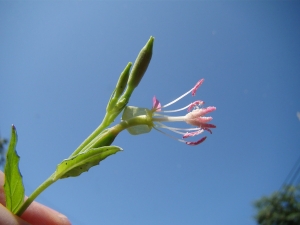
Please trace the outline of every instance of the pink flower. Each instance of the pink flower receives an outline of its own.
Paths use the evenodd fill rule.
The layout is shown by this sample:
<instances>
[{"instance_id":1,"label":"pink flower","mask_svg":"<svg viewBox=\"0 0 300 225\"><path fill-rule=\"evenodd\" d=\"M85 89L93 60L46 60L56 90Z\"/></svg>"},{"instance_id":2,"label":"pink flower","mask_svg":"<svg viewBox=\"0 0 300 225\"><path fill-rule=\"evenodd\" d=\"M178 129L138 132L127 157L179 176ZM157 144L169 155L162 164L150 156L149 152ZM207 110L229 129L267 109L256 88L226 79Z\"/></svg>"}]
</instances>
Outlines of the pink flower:
<instances>
[{"instance_id":1,"label":"pink flower","mask_svg":"<svg viewBox=\"0 0 300 225\"><path fill-rule=\"evenodd\" d=\"M207 137L203 137L196 141L187 141L183 140L183 139L196 136L206 131L212 134L211 128L216 128L215 125L207 123L214 118L205 116L207 114L216 110L216 107L211 106L204 108L200 107L205 103L200 100L195 101L184 107L176 110L165 111L164 108L168 107L181 99L190 93L192 93L192 96L195 96L197 89L201 86L205 79L200 79L193 88L184 94L173 101L163 106L161 104L155 96L153 98L153 105L152 109L153 115L152 119L155 129L171 137L176 139L189 145L197 145L203 142ZM167 126L161 122L178 122L182 121L194 127L186 128L176 128ZM164 128L179 134L182 135L182 139L178 139L169 134L162 131L158 128ZM163 113L172 113L181 111L187 109L188 113L183 116L168 116Z\"/></svg>"}]
</instances>

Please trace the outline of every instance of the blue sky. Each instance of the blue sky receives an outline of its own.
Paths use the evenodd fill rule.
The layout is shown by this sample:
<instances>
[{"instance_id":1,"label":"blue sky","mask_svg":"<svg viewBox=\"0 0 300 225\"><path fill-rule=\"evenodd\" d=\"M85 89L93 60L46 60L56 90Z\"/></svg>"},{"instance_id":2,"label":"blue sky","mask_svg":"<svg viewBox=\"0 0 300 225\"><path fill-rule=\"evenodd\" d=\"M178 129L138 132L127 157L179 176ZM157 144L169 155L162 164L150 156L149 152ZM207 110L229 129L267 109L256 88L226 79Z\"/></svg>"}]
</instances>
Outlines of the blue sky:
<instances>
[{"instance_id":1,"label":"blue sky","mask_svg":"<svg viewBox=\"0 0 300 225\"><path fill-rule=\"evenodd\" d=\"M133 136L126 132L120 134L113 144L123 147L124 151L108 158L99 165L77 178L60 180L40 195L37 200L67 215L74 224L132 224L159 224L254 225L252 202L264 195L268 195L280 187L299 156L300 136L300 122L296 115L300 110L300 28L300 4L296 1L213 1L175 2L171 1L123 2L86 1L42 2L32 1L16 2L0 1L0 73L1 107L0 128L1 136L9 137L11 124L15 124L19 137L17 150L21 158L20 165L27 196L54 171L57 164L70 155L73 151L98 125L104 116L106 104L120 73L128 62L133 61L151 35L155 37L153 57L145 76L130 100L129 105L151 108L153 94L163 103L167 103L191 88L200 79L205 77L205 81L197 93L197 98L205 101L207 106L216 106L218 110L211 114L217 127L204 143L193 148L169 138L154 130L145 135ZM193 98L187 97L177 105L182 106L188 104Z\"/></svg>"}]
</instances>

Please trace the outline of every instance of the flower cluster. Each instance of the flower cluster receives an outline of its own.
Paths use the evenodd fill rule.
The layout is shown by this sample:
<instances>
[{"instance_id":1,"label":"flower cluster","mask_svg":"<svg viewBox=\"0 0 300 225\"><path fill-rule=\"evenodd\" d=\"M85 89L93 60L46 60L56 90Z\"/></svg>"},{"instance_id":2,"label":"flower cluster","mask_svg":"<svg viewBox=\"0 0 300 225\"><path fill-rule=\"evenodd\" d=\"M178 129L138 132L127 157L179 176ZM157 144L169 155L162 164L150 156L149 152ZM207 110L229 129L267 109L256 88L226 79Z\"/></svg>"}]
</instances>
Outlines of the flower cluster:
<instances>
[{"instance_id":1,"label":"flower cluster","mask_svg":"<svg viewBox=\"0 0 300 225\"><path fill-rule=\"evenodd\" d=\"M209 123L213 118L205 116L207 114L216 110L216 107L211 106L204 108L201 106L205 103L200 100L195 101L184 107L176 110L170 110L166 111L165 108L173 104L181 99L190 93L195 96L197 89L201 86L205 79L201 79L193 88L184 94L173 101L163 106L161 104L155 96L153 98L153 105L152 110L153 114L152 119L153 123L153 127L157 130L173 138L174 137L160 130L159 128L164 128L174 132L182 135L182 139L174 138L179 141L187 144L188 145L197 145L203 142L206 138L206 136L201 138L196 141L188 141L182 140L189 137L197 136L205 131L212 133L211 128L216 128L216 126ZM167 126L161 122L177 122L179 121L183 121L188 124L194 126L189 128L176 128ZM164 113L172 113L181 111L187 109L188 113L184 116L168 116Z\"/></svg>"}]
</instances>

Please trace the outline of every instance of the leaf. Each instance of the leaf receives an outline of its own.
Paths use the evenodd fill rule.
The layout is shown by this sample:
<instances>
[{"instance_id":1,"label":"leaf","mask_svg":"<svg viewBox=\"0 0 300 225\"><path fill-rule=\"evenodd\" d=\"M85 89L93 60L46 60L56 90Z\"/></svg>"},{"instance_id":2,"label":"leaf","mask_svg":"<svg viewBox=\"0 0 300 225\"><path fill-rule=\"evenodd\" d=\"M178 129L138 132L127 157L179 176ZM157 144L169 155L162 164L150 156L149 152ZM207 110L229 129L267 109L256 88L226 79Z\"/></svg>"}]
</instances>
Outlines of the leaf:
<instances>
[{"instance_id":1,"label":"leaf","mask_svg":"<svg viewBox=\"0 0 300 225\"><path fill-rule=\"evenodd\" d=\"M58 165L55 172L55 176L54 178L55 180L70 177L75 177L80 175L81 173L86 172L92 167L97 165L103 160L107 157L118 152L122 150L120 147L116 146L103 146L105 147L93 148L87 150L69 158L64 160L59 164Z\"/></svg>"},{"instance_id":2,"label":"leaf","mask_svg":"<svg viewBox=\"0 0 300 225\"><path fill-rule=\"evenodd\" d=\"M123 113L122 118L122 120L128 120L134 117L142 115L147 115L151 114L150 110L149 110L146 108L140 108L132 106L126 106ZM152 127L151 127L147 125L139 125L135 126L127 128L127 130L130 134L135 135L137 135L147 133L151 131Z\"/></svg>"},{"instance_id":3,"label":"leaf","mask_svg":"<svg viewBox=\"0 0 300 225\"><path fill-rule=\"evenodd\" d=\"M16 150L17 138L17 134L16 129L14 125L12 125L12 130L10 142L7 153L6 157L5 172L5 181L4 188L6 199L6 206L11 212L15 213L22 204L24 200L25 191L24 188L22 180L22 176L19 170L19 161L20 157L17 154Z\"/></svg>"}]
</instances>

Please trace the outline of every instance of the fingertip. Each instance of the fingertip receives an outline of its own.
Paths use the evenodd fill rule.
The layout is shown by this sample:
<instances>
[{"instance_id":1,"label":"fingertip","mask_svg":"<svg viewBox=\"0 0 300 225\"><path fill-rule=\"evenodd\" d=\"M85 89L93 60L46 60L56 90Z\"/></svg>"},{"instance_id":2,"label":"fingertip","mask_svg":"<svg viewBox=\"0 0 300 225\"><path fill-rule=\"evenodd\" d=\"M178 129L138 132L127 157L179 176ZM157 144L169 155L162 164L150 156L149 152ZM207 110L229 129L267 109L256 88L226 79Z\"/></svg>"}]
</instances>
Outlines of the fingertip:
<instances>
[{"instance_id":1,"label":"fingertip","mask_svg":"<svg viewBox=\"0 0 300 225\"><path fill-rule=\"evenodd\" d=\"M71 225L71 223L68 218L64 215L52 209L37 202L33 202L28 208L22 215L21 218L22 218L27 221L33 225L41 225L39 224L48 225L54 225L52 224L61 225Z\"/></svg>"},{"instance_id":2,"label":"fingertip","mask_svg":"<svg viewBox=\"0 0 300 225\"><path fill-rule=\"evenodd\" d=\"M1 203L0 205L0 224L11 225L30 225L29 223L18 217L5 208Z\"/></svg>"}]
</instances>

